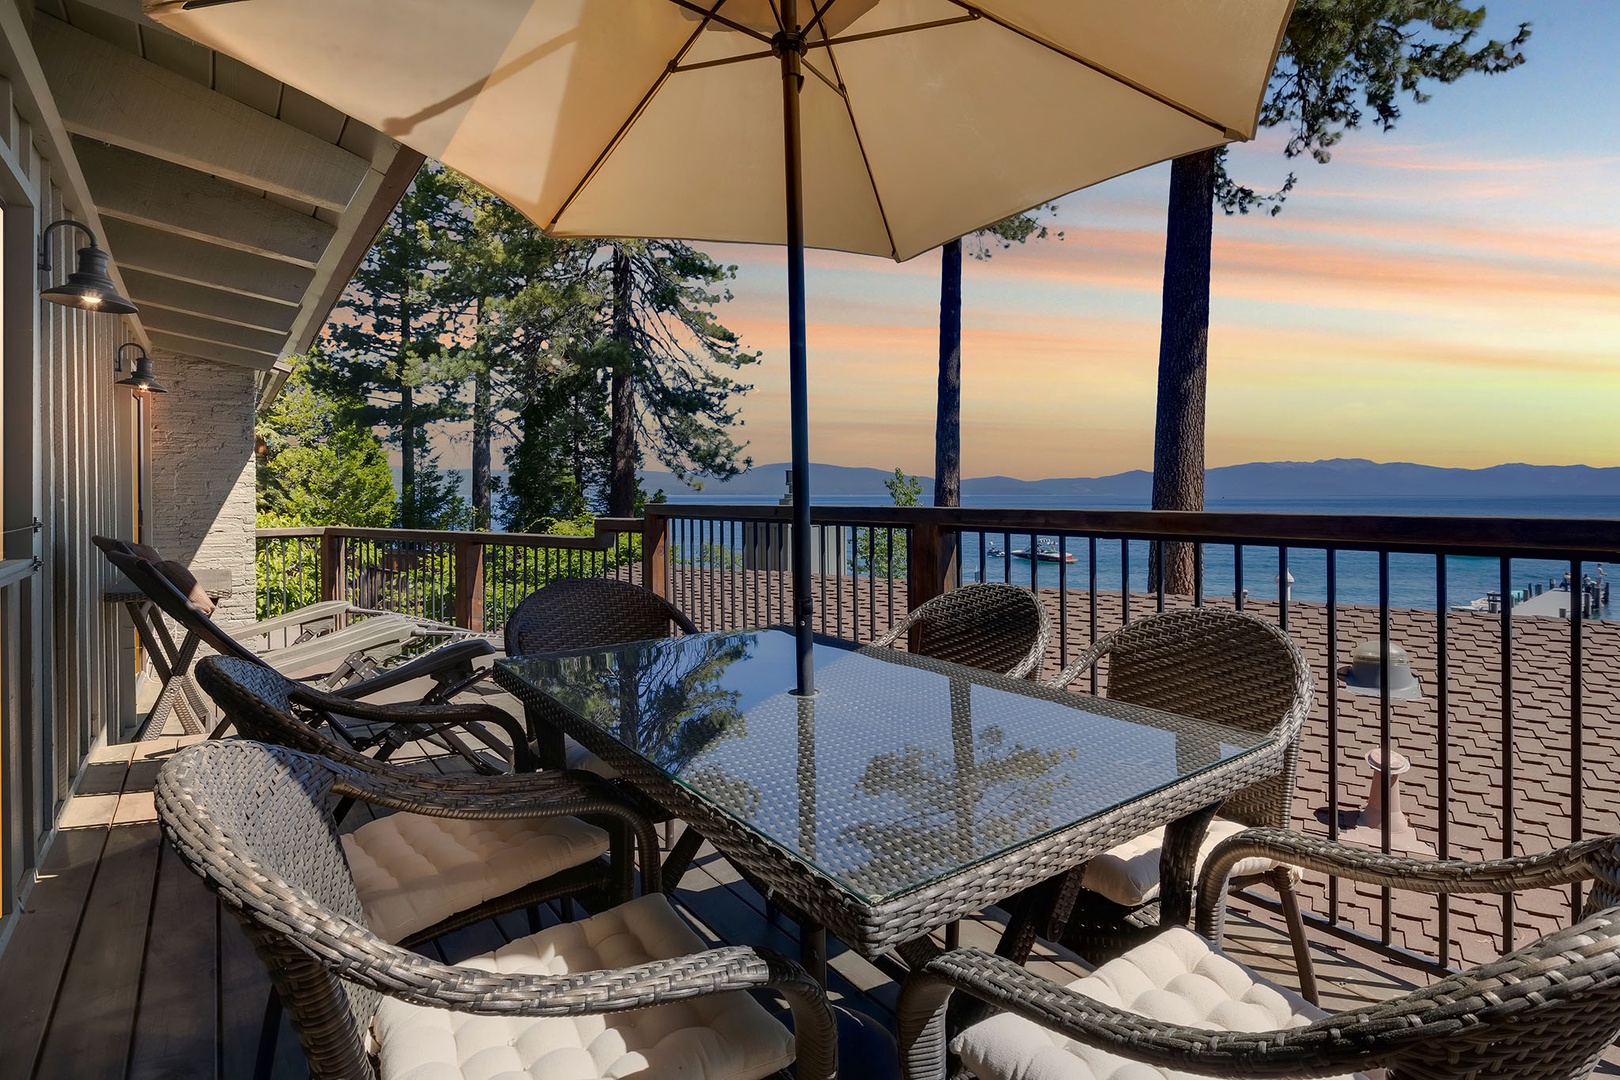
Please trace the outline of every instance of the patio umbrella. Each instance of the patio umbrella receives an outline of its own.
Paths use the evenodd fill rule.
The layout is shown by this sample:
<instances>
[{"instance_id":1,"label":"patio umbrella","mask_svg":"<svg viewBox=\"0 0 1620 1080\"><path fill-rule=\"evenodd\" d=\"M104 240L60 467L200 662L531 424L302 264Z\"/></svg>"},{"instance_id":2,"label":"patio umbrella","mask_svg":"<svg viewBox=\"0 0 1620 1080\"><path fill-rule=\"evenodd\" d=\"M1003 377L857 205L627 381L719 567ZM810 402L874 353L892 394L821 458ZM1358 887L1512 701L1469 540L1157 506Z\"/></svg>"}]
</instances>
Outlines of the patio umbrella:
<instances>
[{"instance_id":1,"label":"patio umbrella","mask_svg":"<svg viewBox=\"0 0 1620 1080\"><path fill-rule=\"evenodd\" d=\"M811 691L811 617L804 248L817 247L906 259L1033 205L1149 164L1252 136L1291 0L649 0L144 0L154 19L319 99L481 182L556 236L678 238L787 244L793 469L793 571L800 693Z\"/></svg>"}]
</instances>

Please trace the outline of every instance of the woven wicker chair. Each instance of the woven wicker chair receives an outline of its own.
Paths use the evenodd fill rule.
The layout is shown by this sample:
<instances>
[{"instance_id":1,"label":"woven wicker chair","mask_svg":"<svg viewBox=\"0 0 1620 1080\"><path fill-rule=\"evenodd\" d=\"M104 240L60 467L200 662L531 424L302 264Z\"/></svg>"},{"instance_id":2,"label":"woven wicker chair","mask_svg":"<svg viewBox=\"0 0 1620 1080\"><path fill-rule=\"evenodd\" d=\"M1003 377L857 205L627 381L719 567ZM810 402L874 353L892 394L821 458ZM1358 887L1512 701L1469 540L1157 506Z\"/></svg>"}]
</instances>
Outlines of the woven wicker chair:
<instances>
[{"instance_id":1,"label":"woven wicker chair","mask_svg":"<svg viewBox=\"0 0 1620 1080\"><path fill-rule=\"evenodd\" d=\"M626 642L668 637L676 630L692 634L698 630L689 618L659 595L629 582L600 578L563 579L547 585L525 598L513 611L505 624L505 649L507 656L522 656L608 646Z\"/></svg>"},{"instance_id":2,"label":"woven wicker chair","mask_svg":"<svg viewBox=\"0 0 1620 1080\"><path fill-rule=\"evenodd\" d=\"M1106 693L1109 698L1251 730L1275 732L1289 741L1282 774L1228 798L1204 839L1199 861L1219 842L1246 827L1286 826L1290 821L1298 761L1300 727L1314 700L1314 685L1308 662L1295 644L1277 627L1253 616L1226 609L1201 607L1152 614L1101 638L1051 681L1063 688L1106 659ZM1079 869L1081 890L1065 925L1054 930L1060 939L1090 959L1106 959L1158 927L1159 867L1162 856L1163 830L1120 846ZM1279 892L1305 997L1315 1002L1316 988L1294 886L1297 869L1258 858L1241 868L1235 887L1266 883Z\"/></svg>"},{"instance_id":3,"label":"woven wicker chair","mask_svg":"<svg viewBox=\"0 0 1620 1080\"><path fill-rule=\"evenodd\" d=\"M698 629L688 617L658 594L628 582L599 577L554 581L526 597L509 615L505 628L505 653L513 657L605 647L636 641L670 637L676 632L695 633ZM541 762L549 767L580 768L610 777L614 771L572 740L562 738L560 731L536 730Z\"/></svg>"},{"instance_id":4,"label":"woven wicker chair","mask_svg":"<svg viewBox=\"0 0 1620 1080\"><path fill-rule=\"evenodd\" d=\"M795 1040L743 990L771 990L787 999L794 1014L798 1075L805 1080L830 1080L837 1068L833 1019L822 991L801 968L784 959L746 946L707 950L658 893L650 894L586 920L548 929L460 967L442 964L383 940L361 922L361 906L327 803L335 795L462 818L508 818L536 813L603 813L612 805L578 793L575 777L548 776L555 789L519 798L511 791L487 791L465 784L448 789L397 773L366 772L280 747L226 740L187 747L163 767L155 787L159 821L174 848L244 924L300 1037L313 1077L337 1080L395 1076L417 1067L437 1077L461 1076L463 1062L483 1072L526 1073L543 1052L561 1055L550 1064L572 1074L617 1037L624 1055L644 1054L657 1075L700 1074L714 1080L747 1080L774 1072L794 1057ZM584 1047L593 1029L556 1018L598 1016L613 1031ZM378 1048L375 1060L366 1051L368 1036Z\"/></svg>"},{"instance_id":5,"label":"woven wicker chair","mask_svg":"<svg viewBox=\"0 0 1620 1080\"><path fill-rule=\"evenodd\" d=\"M873 643L876 647L892 647L915 632L913 652L926 656L1021 678L1038 670L1051 636L1050 621L1038 598L1028 589L1001 583L981 583L965 586L929 600L910 612L901 623Z\"/></svg>"},{"instance_id":6,"label":"woven wicker chair","mask_svg":"<svg viewBox=\"0 0 1620 1080\"><path fill-rule=\"evenodd\" d=\"M897 1018L906 1080L939 1080L950 1049L979 1080L1017 1076L1115 1076L1131 1061L1152 1067L1129 1074L1252 1077L1341 1077L1383 1067L1390 1080L1462 1080L1485 1076L1526 1080L1576 1080L1591 1074L1620 1030L1620 836L1588 840L1545 854L1481 863L1417 861L1269 828L1231 837L1213 852L1199 881L1199 927L1206 937L1176 928L1065 988L999 957L966 948L931 959L901 990ZM1332 1016L1276 989L1218 953L1232 869L1251 857L1282 861L1356 881L1429 893L1504 893L1594 880L1582 921L1513 953L1394 999ZM945 1010L955 989L1002 1011L947 1043ZM1207 978L1170 981L1195 966Z\"/></svg>"},{"instance_id":7,"label":"woven wicker chair","mask_svg":"<svg viewBox=\"0 0 1620 1080\"><path fill-rule=\"evenodd\" d=\"M564 790L608 806L619 827L609 832L570 818L547 817L464 835L428 827L404 813L380 817L360 827L345 844L351 858L377 864L379 889L387 891L374 905L361 888L364 908L388 908L388 926L371 924L386 939L411 946L493 916L598 888L622 903L633 891L633 844L657 844L649 822L605 781L582 774L527 773L512 777L449 777L405 772L349 748L306 721L309 700L330 706L331 701L265 668L233 658L209 657L198 663L198 680L248 739L287 747L372 777L408 776L411 783L449 791L505 792L519 802L553 790ZM397 706L392 709L435 716L430 724L455 724L446 714L493 708L488 706ZM446 878L477 876L478 901L468 908L449 905L466 891ZM650 865L643 887L655 891L660 887L656 865ZM405 933L391 933L401 914L411 928ZM347 801L333 810L334 821L344 820ZM615 837L609 867L597 861L610 847Z\"/></svg>"}]
</instances>

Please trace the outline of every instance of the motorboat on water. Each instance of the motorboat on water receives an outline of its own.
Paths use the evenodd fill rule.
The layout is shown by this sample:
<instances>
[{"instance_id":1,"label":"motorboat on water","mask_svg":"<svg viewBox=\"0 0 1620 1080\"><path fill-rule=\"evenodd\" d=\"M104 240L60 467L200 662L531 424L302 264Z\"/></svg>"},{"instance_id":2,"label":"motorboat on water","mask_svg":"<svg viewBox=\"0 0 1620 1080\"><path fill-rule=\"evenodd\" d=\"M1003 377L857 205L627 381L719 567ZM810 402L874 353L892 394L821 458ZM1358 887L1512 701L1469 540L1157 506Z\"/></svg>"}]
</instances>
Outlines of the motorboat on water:
<instances>
[{"instance_id":1,"label":"motorboat on water","mask_svg":"<svg viewBox=\"0 0 1620 1080\"><path fill-rule=\"evenodd\" d=\"M1011 554L1013 558L1029 561L1073 563L1077 561L1077 557L1072 553L1060 550L1056 544L1051 542L1037 542L1033 551L1026 549L1015 549Z\"/></svg>"}]
</instances>

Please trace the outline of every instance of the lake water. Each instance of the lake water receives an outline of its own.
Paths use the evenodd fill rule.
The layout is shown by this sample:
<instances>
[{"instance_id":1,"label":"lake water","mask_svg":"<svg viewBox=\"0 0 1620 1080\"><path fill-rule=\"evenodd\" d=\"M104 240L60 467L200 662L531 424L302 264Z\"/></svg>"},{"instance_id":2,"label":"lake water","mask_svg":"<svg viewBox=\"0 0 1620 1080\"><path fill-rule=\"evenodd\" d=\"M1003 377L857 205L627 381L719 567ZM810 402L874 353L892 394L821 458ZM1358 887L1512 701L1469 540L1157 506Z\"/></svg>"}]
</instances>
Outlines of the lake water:
<instances>
[{"instance_id":1,"label":"lake water","mask_svg":"<svg viewBox=\"0 0 1620 1080\"><path fill-rule=\"evenodd\" d=\"M1551 497L1498 499L1339 498L1327 499L1215 499L1206 504L1208 511L1348 515L1558 518L1602 519L1615 523L1616 546L1620 548L1620 497ZM977 532L962 537L963 579L1007 581L1051 587L1087 588L1092 576L1092 550L1089 540L1070 540L1065 549L1078 560L1064 565L997 556L982 552ZM1389 592L1392 606L1433 609L1438 602L1436 557L1394 553L1389 558ZM1147 591L1148 545L1145 541L1097 540L1094 568L1099 589L1118 591L1126 568L1132 591ZM1499 559L1454 556L1446 558L1446 606L1467 604L1501 588ZM1336 555L1337 595L1340 603L1376 606L1379 594L1377 554L1342 550ZM965 508L1149 510L1148 500L1089 497L965 497ZM1294 600L1326 600L1327 556L1322 550L1290 549L1286 555ZM1277 598L1278 549L1243 546L1242 585L1255 598ZM1207 596L1231 595L1238 586L1232 546L1205 545L1204 591ZM1561 580L1570 567L1567 562L1518 558L1511 563L1510 580L1514 591ZM1031 547L1030 535L986 533L984 547L1008 552ZM872 496L829 497L815 499L819 505L856 506L878 503ZM1615 597L1598 617L1620 620L1620 597ZM767 498L727 498L726 504L762 505L776 502ZM673 499L672 503L720 501L710 497ZM1605 566L1608 578L1620 578L1620 566ZM1597 565L1583 565L1583 574L1597 577Z\"/></svg>"}]
</instances>

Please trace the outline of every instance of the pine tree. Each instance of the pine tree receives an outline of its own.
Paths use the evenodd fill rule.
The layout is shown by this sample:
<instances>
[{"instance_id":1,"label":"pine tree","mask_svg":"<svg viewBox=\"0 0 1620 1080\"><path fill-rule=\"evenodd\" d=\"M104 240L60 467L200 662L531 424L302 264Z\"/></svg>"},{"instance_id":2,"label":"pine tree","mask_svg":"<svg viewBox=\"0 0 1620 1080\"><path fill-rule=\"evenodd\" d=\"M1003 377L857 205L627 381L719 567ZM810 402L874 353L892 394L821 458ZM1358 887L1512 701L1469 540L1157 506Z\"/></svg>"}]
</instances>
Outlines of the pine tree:
<instances>
[{"instance_id":1,"label":"pine tree","mask_svg":"<svg viewBox=\"0 0 1620 1080\"><path fill-rule=\"evenodd\" d=\"M450 310L445 303L446 271L435 235L453 214L454 188L443 166L424 164L347 288L327 332L326 363L314 373L317 387L338 402L344 419L364 427L384 430L384 439L400 451L401 477L398 523L405 528L424 528L430 506L417 491L417 472L425 457L428 425L465 416L465 409L444 386L442 337L452 331Z\"/></svg>"},{"instance_id":2,"label":"pine tree","mask_svg":"<svg viewBox=\"0 0 1620 1080\"><path fill-rule=\"evenodd\" d=\"M600 262L610 306L593 356L607 380L612 421L611 454L606 503L611 516L633 516L638 498L636 473L648 451L684 482L703 476L729 478L752 464L728 431L741 423L731 400L752 388L727 374L757 362L760 355L743 350L737 335L716 320L712 308L732 298L724 284L737 272L678 240L619 241L604 247Z\"/></svg>"},{"instance_id":3,"label":"pine tree","mask_svg":"<svg viewBox=\"0 0 1620 1080\"><path fill-rule=\"evenodd\" d=\"M934 506L960 506L961 463L960 438L961 367L961 321L963 237L942 244L939 355L935 445L935 475ZM1024 213L1008 217L970 235L967 249L975 259L988 260L996 247L1008 248L1014 243L1047 238L1050 229L1040 222L1040 213L1056 209L1050 204Z\"/></svg>"},{"instance_id":4,"label":"pine tree","mask_svg":"<svg viewBox=\"0 0 1620 1080\"><path fill-rule=\"evenodd\" d=\"M1521 65L1530 25L1521 23L1513 39L1475 43L1487 9L1454 0L1299 0L1290 19L1260 117L1261 126L1289 129L1284 153L1291 159L1305 154L1324 164L1344 134L1369 122L1387 132L1400 118L1404 95L1417 104L1429 100L1428 84L1449 84L1470 73L1497 74ZM1212 222L1216 206L1230 214L1265 209L1275 215L1296 180L1291 173L1277 192L1264 196L1229 179L1222 152L1211 150L1176 160L1171 166L1153 474L1154 509L1203 510L1205 409ZM1166 587L1175 593L1191 592L1194 580L1191 545L1179 544L1166 548Z\"/></svg>"},{"instance_id":5,"label":"pine tree","mask_svg":"<svg viewBox=\"0 0 1620 1080\"><path fill-rule=\"evenodd\" d=\"M394 520L396 503L392 474L382 442L370 429L342 419L332 402L313 387L310 374L320 366L319 358L291 358L292 371L274 403L257 417L256 434L263 447L257 464L257 507L260 523L265 526L328 526L386 527Z\"/></svg>"}]
</instances>

